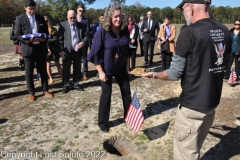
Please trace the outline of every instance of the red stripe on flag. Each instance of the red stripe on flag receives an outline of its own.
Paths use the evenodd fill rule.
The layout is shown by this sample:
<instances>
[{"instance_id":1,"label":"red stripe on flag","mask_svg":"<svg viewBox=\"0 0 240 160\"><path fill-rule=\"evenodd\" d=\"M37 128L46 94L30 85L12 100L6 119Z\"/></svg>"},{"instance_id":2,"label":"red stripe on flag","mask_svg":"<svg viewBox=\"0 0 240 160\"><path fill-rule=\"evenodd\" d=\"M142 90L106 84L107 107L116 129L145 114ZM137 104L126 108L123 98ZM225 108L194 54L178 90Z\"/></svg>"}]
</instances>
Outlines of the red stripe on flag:
<instances>
[{"instance_id":1,"label":"red stripe on flag","mask_svg":"<svg viewBox=\"0 0 240 160\"><path fill-rule=\"evenodd\" d=\"M233 68L229 77L228 84L231 85L236 81L237 77L236 73L234 69Z\"/></svg>"}]
</instances>

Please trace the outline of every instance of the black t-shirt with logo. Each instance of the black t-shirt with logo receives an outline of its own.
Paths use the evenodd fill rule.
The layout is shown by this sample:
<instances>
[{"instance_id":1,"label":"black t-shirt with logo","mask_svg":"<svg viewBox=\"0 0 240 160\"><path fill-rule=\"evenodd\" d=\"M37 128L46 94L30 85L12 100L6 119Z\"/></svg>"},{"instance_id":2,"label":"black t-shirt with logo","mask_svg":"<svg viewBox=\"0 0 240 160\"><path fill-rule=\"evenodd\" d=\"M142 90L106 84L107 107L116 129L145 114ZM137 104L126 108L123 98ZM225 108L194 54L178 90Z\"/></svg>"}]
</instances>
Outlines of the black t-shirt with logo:
<instances>
[{"instance_id":1,"label":"black t-shirt with logo","mask_svg":"<svg viewBox=\"0 0 240 160\"><path fill-rule=\"evenodd\" d=\"M212 18L207 18L198 21L193 24L182 29L177 40L176 45L175 54L181 57L186 58L186 63L184 72L181 79L181 85L183 90L180 97L181 105L188 108L196 110L203 111L209 110L215 108L219 103L221 95L225 65L230 53L231 48L231 44L229 30L224 25Z\"/></svg>"}]
</instances>

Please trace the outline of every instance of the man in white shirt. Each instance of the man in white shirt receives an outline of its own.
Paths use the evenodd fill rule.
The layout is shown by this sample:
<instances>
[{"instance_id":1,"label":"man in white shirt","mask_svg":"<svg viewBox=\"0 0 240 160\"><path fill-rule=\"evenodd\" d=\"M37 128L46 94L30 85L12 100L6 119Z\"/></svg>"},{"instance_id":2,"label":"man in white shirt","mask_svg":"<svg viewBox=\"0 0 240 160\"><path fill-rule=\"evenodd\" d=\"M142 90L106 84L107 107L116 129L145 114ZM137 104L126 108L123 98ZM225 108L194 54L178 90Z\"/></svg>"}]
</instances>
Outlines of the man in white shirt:
<instances>
[{"instance_id":1,"label":"man in white shirt","mask_svg":"<svg viewBox=\"0 0 240 160\"><path fill-rule=\"evenodd\" d=\"M20 36L28 34L39 33L44 33L48 34L48 29L47 25L43 16L36 14L35 15L36 9L36 5L35 1L31 0L26 0L25 3L24 8L26 12L26 13L16 17L16 21L15 28L16 38L21 42L21 46L22 54L24 58L25 66L25 74L27 86L29 94L29 100L32 101L36 100L35 96L35 89L33 79L33 73L35 62L38 66L39 72L41 76L41 80L43 92L43 96L44 95L48 97L52 97L53 95L49 92L48 91L48 78L46 68L46 60L48 52L48 48L47 46L46 39L42 38L32 38L25 40L23 40Z\"/></svg>"}]
</instances>

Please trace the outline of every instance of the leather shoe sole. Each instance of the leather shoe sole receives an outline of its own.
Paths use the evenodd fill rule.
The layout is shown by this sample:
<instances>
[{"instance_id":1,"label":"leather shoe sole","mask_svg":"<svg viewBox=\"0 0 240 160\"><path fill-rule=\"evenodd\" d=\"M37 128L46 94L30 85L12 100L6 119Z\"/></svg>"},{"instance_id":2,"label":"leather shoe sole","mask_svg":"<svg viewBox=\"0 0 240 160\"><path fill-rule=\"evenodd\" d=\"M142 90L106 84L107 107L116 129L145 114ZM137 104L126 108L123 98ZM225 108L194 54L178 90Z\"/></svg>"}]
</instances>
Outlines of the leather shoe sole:
<instances>
[{"instance_id":1,"label":"leather shoe sole","mask_svg":"<svg viewBox=\"0 0 240 160\"><path fill-rule=\"evenodd\" d=\"M83 79L85 81L89 78L87 76L83 76L82 80Z\"/></svg>"},{"instance_id":2,"label":"leather shoe sole","mask_svg":"<svg viewBox=\"0 0 240 160\"><path fill-rule=\"evenodd\" d=\"M34 95L29 95L29 100L31 101L35 101L36 99Z\"/></svg>"}]
</instances>

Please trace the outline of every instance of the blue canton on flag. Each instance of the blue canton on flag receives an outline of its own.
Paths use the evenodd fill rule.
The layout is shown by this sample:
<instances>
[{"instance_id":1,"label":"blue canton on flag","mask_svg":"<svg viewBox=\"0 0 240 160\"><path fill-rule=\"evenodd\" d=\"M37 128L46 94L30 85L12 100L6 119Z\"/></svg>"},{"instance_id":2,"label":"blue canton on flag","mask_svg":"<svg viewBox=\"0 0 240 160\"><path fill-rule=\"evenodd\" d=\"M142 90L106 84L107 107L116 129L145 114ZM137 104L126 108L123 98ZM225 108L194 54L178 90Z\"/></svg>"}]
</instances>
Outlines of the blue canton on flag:
<instances>
[{"instance_id":1,"label":"blue canton on flag","mask_svg":"<svg viewBox=\"0 0 240 160\"><path fill-rule=\"evenodd\" d=\"M41 38L50 39L53 37L49 34L43 33L35 33L33 34L28 34L20 36L20 38L25 39L23 40L27 40L31 38Z\"/></svg>"},{"instance_id":2,"label":"blue canton on flag","mask_svg":"<svg viewBox=\"0 0 240 160\"><path fill-rule=\"evenodd\" d=\"M132 101L128 110L127 115L124 120L133 128L134 132L138 132L144 121L144 118L140 105L136 92L134 92L133 96Z\"/></svg>"}]
</instances>

